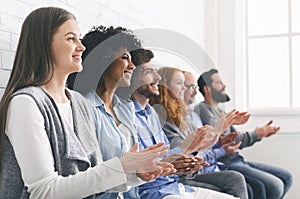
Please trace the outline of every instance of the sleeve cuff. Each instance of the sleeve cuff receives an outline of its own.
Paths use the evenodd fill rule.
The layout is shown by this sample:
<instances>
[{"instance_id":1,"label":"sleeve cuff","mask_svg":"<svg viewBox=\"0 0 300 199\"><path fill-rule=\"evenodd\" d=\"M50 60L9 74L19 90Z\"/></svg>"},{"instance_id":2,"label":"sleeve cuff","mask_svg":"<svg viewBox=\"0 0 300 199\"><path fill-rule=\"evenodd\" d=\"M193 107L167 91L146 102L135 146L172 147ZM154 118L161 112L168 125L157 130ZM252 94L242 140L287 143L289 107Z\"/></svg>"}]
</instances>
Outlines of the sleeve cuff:
<instances>
[{"instance_id":1,"label":"sleeve cuff","mask_svg":"<svg viewBox=\"0 0 300 199\"><path fill-rule=\"evenodd\" d=\"M180 147L176 147L174 148L169 150L168 152L168 156L174 154L179 154L183 153L182 149Z\"/></svg>"}]
</instances>

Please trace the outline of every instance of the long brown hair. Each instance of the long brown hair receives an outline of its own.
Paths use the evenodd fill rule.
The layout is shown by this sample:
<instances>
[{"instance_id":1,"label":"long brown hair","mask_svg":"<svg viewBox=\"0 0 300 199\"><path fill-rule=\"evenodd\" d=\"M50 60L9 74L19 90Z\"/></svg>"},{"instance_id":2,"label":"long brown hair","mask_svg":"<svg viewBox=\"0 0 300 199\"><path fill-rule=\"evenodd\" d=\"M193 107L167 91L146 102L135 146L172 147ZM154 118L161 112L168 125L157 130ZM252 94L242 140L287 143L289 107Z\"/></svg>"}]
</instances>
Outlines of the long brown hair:
<instances>
[{"instance_id":1,"label":"long brown hair","mask_svg":"<svg viewBox=\"0 0 300 199\"><path fill-rule=\"evenodd\" d=\"M54 7L47 7L43 8L40 8L33 11L27 16L22 26L21 32L15 57L11 74L6 88L0 103L0 159L1 161L2 148L5 132L6 123L8 106L10 102L12 94L19 89L30 86L40 86L50 81L53 75L54 68L52 60L51 49L52 36L64 22L70 19L75 19L75 16L69 12L63 9Z\"/></svg>"},{"instance_id":2,"label":"long brown hair","mask_svg":"<svg viewBox=\"0 0 300 199\"><path fill-rule=\"evenodd\" d=\"M158 104L162 105L165 109L167 113L167 121L175 123L180 129L180 130L184 130L187 127L184 121L184 117L187 113L186 106L184 102L176 97L169 87L170 87L170 82L176 72L183 72L183 71L177 68L171 67L163 67L158 70L158 73L161 77L160 83L158 86L159 91L159 95L158 96L154 96L150 98L150 104L153 105Z\"/></svg>"}]
</instances>

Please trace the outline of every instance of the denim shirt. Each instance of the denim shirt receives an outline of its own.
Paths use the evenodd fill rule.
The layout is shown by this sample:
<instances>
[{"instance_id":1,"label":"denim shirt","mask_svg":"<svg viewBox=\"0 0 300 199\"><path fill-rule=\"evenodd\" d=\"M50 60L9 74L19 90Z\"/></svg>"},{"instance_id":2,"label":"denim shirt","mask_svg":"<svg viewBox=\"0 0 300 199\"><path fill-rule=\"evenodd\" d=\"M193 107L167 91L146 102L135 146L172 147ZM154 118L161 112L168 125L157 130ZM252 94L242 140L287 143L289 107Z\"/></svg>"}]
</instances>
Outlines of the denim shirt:
<instances>
[{"instance_id":1,"label":"denim shirt","mask_svg":"<svg viewBox=\"0 0 300 199\"><path fill-rule=\"evenodd\" d=\"M134 110L132 106L130 109L130 104L126 104L122 103L116 95L113 96L112 107L113 105L113 110L116 116L123 126L124 125L131 133L131 141L132 146L128 146L128 144L125 137L116 124L113 117L107 110L104 103L100 97L94 92L90 92L85 96L88 101L92 107L96 124L96 133L101 152L103 157L103 161L106 161L115 157L120 157L130 149L137 141L137 137L136 130L135 126L132 121L134 120ZM117 198L118 193L102 193L97 195L96 199ZM128 192L124 193L124 198L139 198L137 194L137 190L133 188Z\"/></svg>"},{"instance_id":2,"label":"denim shirt","mask_svg":"<svg viewBox=\"0 0 300 199\"><path fill-rule=\"evenodd\" d=\"M136 116L135 120L138 134L138 138L140 143L140 150L148 147L160 142L165 142L165 144L169 144L168 140L161 127L158 115L157 114L153 107L147 104L144 110L138 102L134 102ZM162 198L167 195L180 195L178 183L178 178L177 174L172 176L162 176L157 178L156 180L139 186L139 191L141 198L145 199ZM178 147L169 150L168 155L179 153L182 153L182 150ZM190 187L185 185L186 190L191 192L195 191Z\"/></svg>"}]
</instances>

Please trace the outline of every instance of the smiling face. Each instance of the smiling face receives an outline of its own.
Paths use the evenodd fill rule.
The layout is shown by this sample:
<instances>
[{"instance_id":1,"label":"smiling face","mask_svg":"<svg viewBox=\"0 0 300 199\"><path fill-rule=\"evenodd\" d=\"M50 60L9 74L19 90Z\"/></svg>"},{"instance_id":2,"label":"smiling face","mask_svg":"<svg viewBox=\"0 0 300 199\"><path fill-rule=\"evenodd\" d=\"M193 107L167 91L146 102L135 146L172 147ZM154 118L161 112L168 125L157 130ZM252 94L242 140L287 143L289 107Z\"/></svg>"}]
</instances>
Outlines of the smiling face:
<instances>
[{"instance_id":1,"label":"smiling face","mask_svg":"<svg viewBox=\"0 0 300 199\"><path fill-rule=\"evenodd\" d=\"M168 85L169 89L173 92L178 99L183 100L184 98L184 92L186 89L185 85L184 87L185 78L182 72L178 71L175 71L175 72L171 78Z\"/></svg>"},{"instance_id":2,"label":"smiling face","mask_svg":"<svg viewBox=\"0 0 300 199\"><path fill-rule=\"evenodd\" d=\"M121 48L117 51L113 52L113 57L114 55L115 59L109 67L105 75L107 81L112 81L116 82L118 88L119 87L128 87L130 86L132 74L135 68L135 67L131 60L131 56L127 49L128 48Z\"/></svg>"},{"instance_id":3,"label":"smiling face","mask_svg":"<svg viewBox=\"0 0 300 199\"><path fill-rule=\"evenodd\" d=\"M81 57L82 53L85 49L85 48L82 44L79 39L80 33L79 28L77 22L73 19L69 19L60 26L54 34L52 38L51 48L51 52L53 60L54 66L54 74L67 75L74 72L80 72L82 69L82 61Z\"/></svg>"},{"instance_id":4,"label":"smiling face","mask_svg":"<svg viewBox=\"0 0 300 199\"><path fill-rule=\"evenodd\" d=\"M133 86L138 87L136 91L138 93L141 95L145 96L146 98L150 98L151 96L155 96L159 95L158 85L161 78L159 74L157 73L157 69L155 65L151 64L151 62L148 62L138 67L137 71L136 72L135 79L133 80L135 85Z\"/></svg>"}]
</instances>

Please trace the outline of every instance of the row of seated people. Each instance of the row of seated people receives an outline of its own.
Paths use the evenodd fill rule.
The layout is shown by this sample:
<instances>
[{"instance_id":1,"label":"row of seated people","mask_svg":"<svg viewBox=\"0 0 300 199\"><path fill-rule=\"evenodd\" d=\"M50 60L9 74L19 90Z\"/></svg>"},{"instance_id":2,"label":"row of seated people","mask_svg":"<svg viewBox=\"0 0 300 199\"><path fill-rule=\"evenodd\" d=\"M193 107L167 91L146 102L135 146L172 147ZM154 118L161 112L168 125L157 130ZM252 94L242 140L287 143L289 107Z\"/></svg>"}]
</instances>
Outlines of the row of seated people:
<instances>
[{"instance_id":1,"label":"row of seated people","mask_svg":"<svg viewBox=\"0 0 300 199\"><path fill-rule=\"evenodd\" d=\"M249 120L250 114L234 110L226 114L217 107L218 103L229 101L229 97L224 91L225 86L222 82L217 70L213 69L202 74L197 83L196 79L192 73L175 68L169 67L158 68L151 60L154 56L153 51L142 49L128 51L131 46L120 45L117 60L125 55L127 59L131 58L133 63L114 62L106 68L99 69L99 63L105 62L101 60L89 62L89 60L85 60L86 74L90 74L88 70L94 66L92 74L101 74L100 80L97 84L96 91L88 92L92 90L86 86L82 87L82 83L87 77L83 71L77 85L73 86L77 76L71 77L72 89L76 88L89 99L93 106L96 117L98 141L105 160L122 155L125 151L122 142L132 147L137 140L140 144L140 150L161 142L170 143L171 148L165 160L173 164L180 174L178 179L182 184L205 188L229 194L241 198L282 198L291 185L291 175L283 169L263 164L245 162L236 150L252 145L264 137L268 137L278 132L279 127L273 126L269 123L261 127L256 128L254 132L239 133L234 129L233 124L237 125L244 124ZM172 183L177 176L160 177L154 181L139 186L139 195L143 198L161 198L169 195L180 194L180 189ZM123 40L119 44L129 40L127 30L123 28L111 28L99 27L90 32L82 41L85 46L91 46L90 41L99 41L91 44L97 47L103 39L103 32L108 31L112 35L126 33L118 38ZM187 172L181 169L191 169L190 165L183 167L176 162L180 160L177 154L194 154L196 158L203 157L202 169L197 168ZM196 112L186 107L193 103L197 93L198 83L201 88L201 92L205 98L205 102L200 103L195 108ZM217 143L213 144L219 133L223 134ZM135 128L129 125L131 121L135 121ZM212 85L216 85L218 89L213 90ZM110 150L114 145L116 153ZM93 48L84 51L88 54ZM135 113L134 119L128 116ZM216 137L212 136L212 132L216 132ZM208 125L215 126L212 130ZM256 178L259 172L261 178ZM214 74L217 79L213 82ZM157 107L155 111L151 105ZM115 141L121 138L120 143ZM205 147L214 144L210 148ZM130 107L125 109L121 106ZM102 130L109 127L109 130Z\"/></svg>"},{"instance_id":2,"label":"row of seated people","mask_svg":"<svg viewBox=\"0 0 300 199\"><path fill-rule=\"evenodd\" d=\"M226 113L217 108L218 103L229 101L223 84L217 71L213 70L203 73L198 80L189 72L170 67L157 68L151 61L154 56L152 51L141 48L141 41L127 29L101 26L95 27L80 40L78 26L74 16L64 9L50 7L34 10L24 22L20 40L28 37L25 43L20 42L10 80L1 102L1 129L4 134L1 138L1 147L0 198L82 198L86 197L107 198L165 198L283 198L290 187L292 178L289 172L283 169L259 163L247 162L235 151L239 148L250 146L263 138L275 134L280 128L269 124L256 128L254 132L242 133L237 132L232 125L245 124L249 119L250 113L233 111ZM206 100L195 107L195 112L188 106L194 102L194 98L197 93L197 83ZM45 31L43 36L32 37L37 28ZM41 50L40 45L44 45L51 55ZM84 100L73 89L84 95ZM51 67L52 72L42 68ZM69 75L67 84L70 89L64 88ZM83 72L81 64L81 53L83 61ZM48 44L44 38L51 38ZM45 26L50 21L53 26ZM41 69L32 70L37 65ZM169 143L172 148L167 151Z\"/></svg>"}]
</instances>

